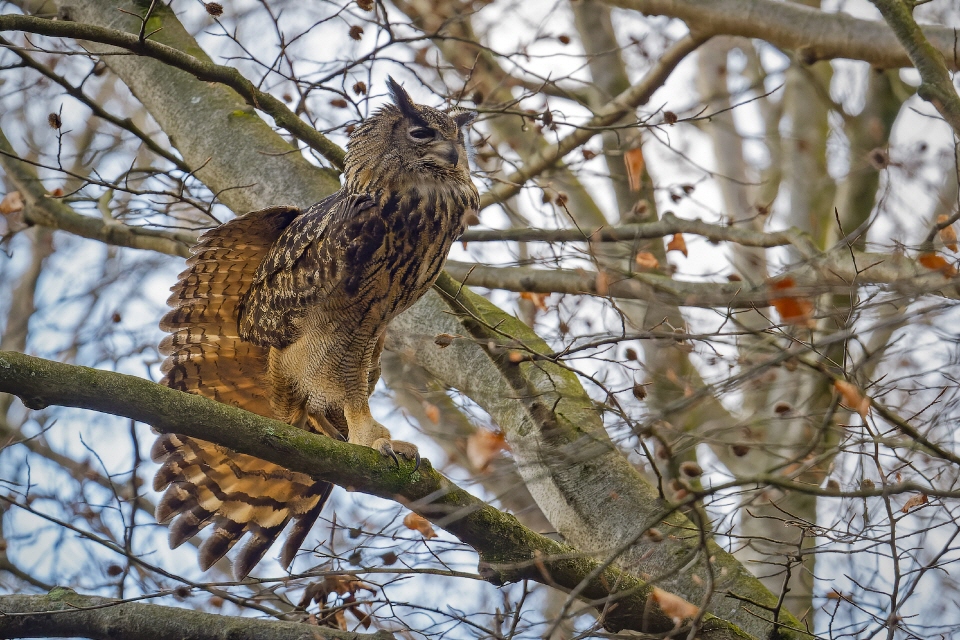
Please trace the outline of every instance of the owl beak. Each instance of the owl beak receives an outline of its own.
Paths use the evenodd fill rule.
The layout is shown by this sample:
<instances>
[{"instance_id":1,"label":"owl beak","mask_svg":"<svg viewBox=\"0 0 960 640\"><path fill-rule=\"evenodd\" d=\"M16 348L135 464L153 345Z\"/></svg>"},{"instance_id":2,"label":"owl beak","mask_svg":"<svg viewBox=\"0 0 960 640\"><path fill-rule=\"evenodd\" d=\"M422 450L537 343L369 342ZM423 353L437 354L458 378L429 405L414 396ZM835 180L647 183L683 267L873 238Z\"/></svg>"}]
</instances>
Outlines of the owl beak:
<instances>
[{"instance_id":1,"label":"owl beak","mask_svg":"<svg viewBox=\"0 0 960 640\"><path fill-rule=\"evenodd\" d=\"M455 143L448 141L444 141L434 145L429 154L431 158L436 160L442 164L446 164L452 166L457 166L460 158L460 153Z\"/></svg>"}]
</instances>

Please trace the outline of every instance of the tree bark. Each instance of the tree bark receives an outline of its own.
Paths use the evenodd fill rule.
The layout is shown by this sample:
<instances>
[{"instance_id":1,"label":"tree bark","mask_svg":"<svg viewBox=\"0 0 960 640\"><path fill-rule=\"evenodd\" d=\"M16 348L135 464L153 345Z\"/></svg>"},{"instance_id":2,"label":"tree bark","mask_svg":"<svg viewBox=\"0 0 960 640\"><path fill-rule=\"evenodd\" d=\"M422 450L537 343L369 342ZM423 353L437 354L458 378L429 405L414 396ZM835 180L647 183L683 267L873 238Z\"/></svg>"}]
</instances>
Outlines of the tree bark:
<instances>
[{"instance_id":1,"label":"tree bark","mask_svg":"<svg viewBox=\"0 0 960 640\"><path fill-rule=\"evenodd\" d=\"M56 587L47 594L39 596L12 595L0 597L0 638L81 637L97 640L115 640L119 638L135 638L139 640L306 640L388 640L396 636L384 631L368 634L356 633L298 623L226 616L179 608L80 595L68 588Z\"/></svg>"}]
</instances>

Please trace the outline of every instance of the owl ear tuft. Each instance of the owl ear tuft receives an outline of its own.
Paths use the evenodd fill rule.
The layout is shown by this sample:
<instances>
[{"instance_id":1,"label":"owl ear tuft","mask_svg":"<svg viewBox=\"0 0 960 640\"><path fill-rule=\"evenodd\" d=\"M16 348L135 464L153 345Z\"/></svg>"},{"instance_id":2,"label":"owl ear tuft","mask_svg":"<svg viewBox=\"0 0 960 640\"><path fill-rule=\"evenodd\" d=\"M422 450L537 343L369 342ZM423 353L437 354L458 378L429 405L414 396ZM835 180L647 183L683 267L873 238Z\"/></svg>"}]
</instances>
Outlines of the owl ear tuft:
<instances>
[{"instance_id":1,"label":"owl ear tuft","mask_svg":"<svg viewBox=\"0 0 960 640\"><path fill-rule=\"evenodd\" d=\"M388 87L392 96L394 103L399 109L402 115L413 122L422 126L426 124L421 114L404 88L391 77L388 77Z\"/></svg>"},{"instance_id":2,"label":"owl ear tuft","mask_svg":"<svg viewBox=\"0 0 960 640\"><path fill-rule=\"evenodd\" d=\"M462 128L472 123L477 118L478 114L475 112L467 110L459 110L452 114L453 119L459 128Z\"/></svg>"}]
</instances>

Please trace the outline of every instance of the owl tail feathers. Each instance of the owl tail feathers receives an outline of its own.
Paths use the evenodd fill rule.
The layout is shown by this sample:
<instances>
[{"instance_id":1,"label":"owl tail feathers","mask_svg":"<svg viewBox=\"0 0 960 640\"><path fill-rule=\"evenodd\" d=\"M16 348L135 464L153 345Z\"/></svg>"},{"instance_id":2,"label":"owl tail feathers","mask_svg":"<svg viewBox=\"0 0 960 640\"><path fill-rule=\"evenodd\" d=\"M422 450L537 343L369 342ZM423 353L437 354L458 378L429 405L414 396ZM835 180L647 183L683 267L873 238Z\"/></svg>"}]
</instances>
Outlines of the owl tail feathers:
<instances>
[{"instance_id":1,"label":"owl tail feathers","mask_svg":"<svg viewBox=\"0 0 960 640\"><path fill-rule=\"evenodd\" d=\"M175 434L163 434L154 444L151 455L161 466L154 479L154 490L165 492L156 509L156 519L162 523L170 521L170 547L176 548L212 524L211 533L199 547L199 564L205 571L223 557L248 532L250 537L234 561L233 570L237 580L244 579L262 558L290 521L295 521L281 552L280 562L286 568L291 564L305 537L317 519L333 486L251 456L240 454L216 444Z\"/></svg>"}]
</instances>

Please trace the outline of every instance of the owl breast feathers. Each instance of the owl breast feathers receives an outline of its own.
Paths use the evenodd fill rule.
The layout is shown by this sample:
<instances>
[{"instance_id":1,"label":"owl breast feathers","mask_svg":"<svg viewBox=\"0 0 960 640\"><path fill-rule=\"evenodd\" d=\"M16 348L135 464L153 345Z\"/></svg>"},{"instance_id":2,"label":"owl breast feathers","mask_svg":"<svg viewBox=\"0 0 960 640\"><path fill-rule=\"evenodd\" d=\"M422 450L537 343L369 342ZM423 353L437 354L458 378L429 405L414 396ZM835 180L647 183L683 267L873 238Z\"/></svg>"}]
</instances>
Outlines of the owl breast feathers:
<instances>
[{"instance_id":1,"label":"owl breast feathers","mask_svg":"<svg viewBox=\"0 0 960 640\"><path fill-rule=\"evenodd\" d=\"M461 111L446 113L416 103L391 79L392 102L355 128L348 145L343 189L304 211L291 207L275 207L241 216L201 236L168 301L172 308L161 321L161 328L171 334L161 343L163 382L174 389L195 393L326 435L374 448L395 460L420 460L415 445L391 439L388 430L372 418L367 401L380 374L379 363L386 325L431 288L454 241L462 232L464 214L478 208L479 196L470 179L463 130L474 114ZM158 522L170 521L170 544L175 548L210 525L212 531L200 547L199 560L204 571L221 558L247 533L250 538L234 561L234 575L244 578L293 519L279 561L288 567L328 498L332 485L209 442L174 434L159 436L151 454L161 464L153 486L166 491L156 510Z\"/></svg>"}]
</instances>

